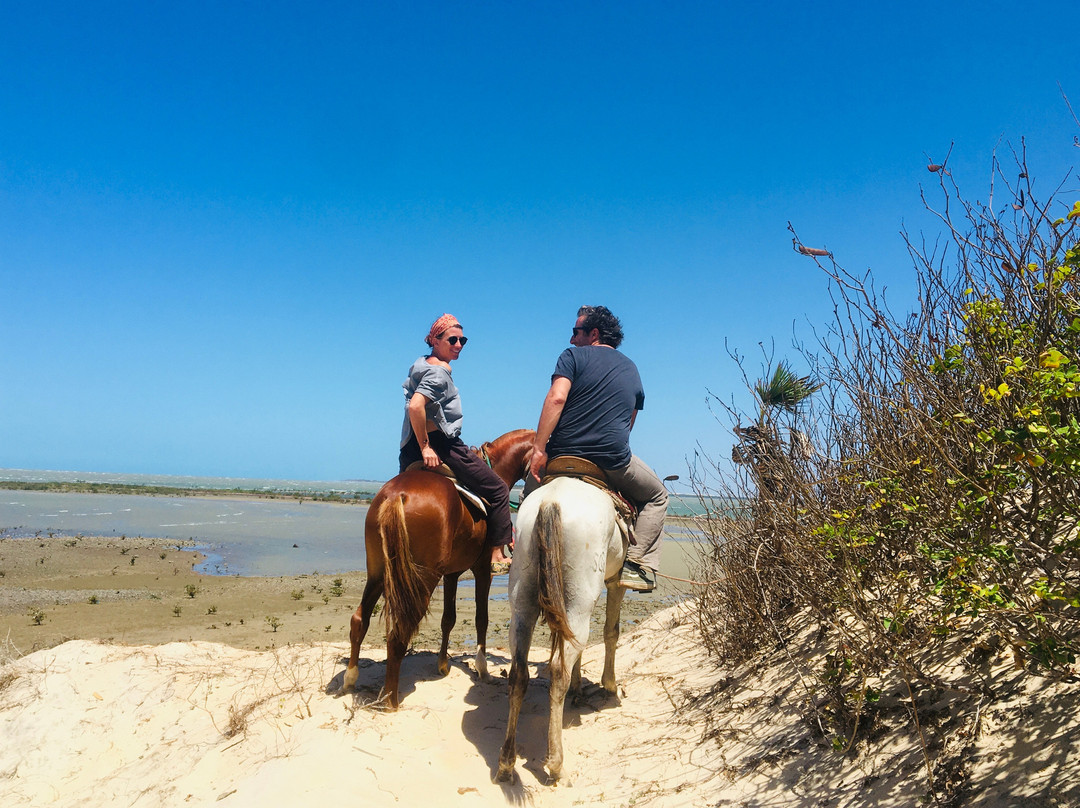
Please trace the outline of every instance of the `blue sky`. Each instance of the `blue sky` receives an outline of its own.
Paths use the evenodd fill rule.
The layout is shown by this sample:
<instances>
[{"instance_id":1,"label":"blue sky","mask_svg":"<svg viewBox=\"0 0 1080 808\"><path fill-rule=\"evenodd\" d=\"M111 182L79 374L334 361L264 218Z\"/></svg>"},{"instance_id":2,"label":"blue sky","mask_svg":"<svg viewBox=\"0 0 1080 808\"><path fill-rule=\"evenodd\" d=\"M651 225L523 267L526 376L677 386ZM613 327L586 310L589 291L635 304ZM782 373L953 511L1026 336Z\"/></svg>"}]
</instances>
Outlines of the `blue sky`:
<instances>
[{"instance_id":1,"label":"blue sky","mask_svg":"<svg viewBox=\"0 0 1080 808\"><path fill-rule=\"evenodd\" d=\"M941 159L955 140L950 167L968 196L986 197L992 152L1025 139L1036 188L1077 190L1078 129L1061 97L1058 82L1080 110L1080 85L1069 43L1080 13L1069 3L430 3L65 3L4 1L0 6L0 369L0 467L319 479L384 479L394 474L403 400L400 385L432 319L447 310L462 320L471 342L453 370L466 406L463 439L475 444L516 427L534 427L557 355L567 345L577 306L604 303L624 320L624 350L639 366L648 398L632 437L633 450L663 474L682 474L696 447L726 457L732 438L708 411L707 390L744 406L750 401L724 343L747 355L750 376L761 373L761 342L800 365L790 343L831 318L825 277L792 250L788 220L808 245L829 247L848 270L872 269L897 309L912 306L911 264L898 231L940 232L921 206L920 187L934 188L926 156Z\"/></svg>"}]
</instances>

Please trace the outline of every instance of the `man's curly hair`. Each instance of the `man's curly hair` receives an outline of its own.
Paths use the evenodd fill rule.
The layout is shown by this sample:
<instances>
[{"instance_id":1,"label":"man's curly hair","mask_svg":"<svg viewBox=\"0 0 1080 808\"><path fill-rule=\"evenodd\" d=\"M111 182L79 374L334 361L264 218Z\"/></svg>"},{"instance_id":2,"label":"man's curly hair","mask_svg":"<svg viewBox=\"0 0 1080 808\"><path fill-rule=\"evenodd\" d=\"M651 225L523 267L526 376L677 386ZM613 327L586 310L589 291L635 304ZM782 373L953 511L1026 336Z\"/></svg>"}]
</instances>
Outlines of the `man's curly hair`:
<instances>
[{"instance_id":1,"label":"man's curly hair","mask_svg":"<svg viewBox=\"0 0 1080 808\"><path fill-rule=\"evenodd\" d=\"M620 320L607 308L603 306L580 306L576 316L585 318L582 323L582 327L591 331L594 327L599 330L600 343L618 349L624 337Z\"/></svg>"}]
</instances>

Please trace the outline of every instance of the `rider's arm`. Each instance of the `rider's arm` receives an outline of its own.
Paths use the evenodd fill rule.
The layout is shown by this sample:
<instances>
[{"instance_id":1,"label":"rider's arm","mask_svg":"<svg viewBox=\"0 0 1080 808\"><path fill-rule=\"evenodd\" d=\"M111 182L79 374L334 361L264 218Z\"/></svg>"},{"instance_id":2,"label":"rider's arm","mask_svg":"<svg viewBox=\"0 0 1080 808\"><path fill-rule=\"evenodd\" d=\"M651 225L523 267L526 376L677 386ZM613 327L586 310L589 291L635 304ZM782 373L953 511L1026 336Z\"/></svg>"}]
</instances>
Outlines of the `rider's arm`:
<instances>
[{"instance_id":1,"label":"rider's arm","mask_svg":"<svg viewBox=\"0 0 1080 808\"><path fill-rule=\"evenodd\" d=\"M422 456L425 466L432 468L439 466L441 461L429 444L427 412L426 408L429 401L423 394L416 391L408 401L408 412L410 425L421 449Z\"/></svg>"},{"instance_id":2,"label":"rider's arm","mask_svg":"<svg viewBox=\"0 0 1080 808\"><path fill-rule=\"evenodd\" d=\"M548 440L557 425L567 399L571 386L571 380L562 376L555 376L545 399L537 428L533 446L533 452L529 470L538 481L539 474L546 464L547 458L546 448Z\"/></svg>"}]
</instances>

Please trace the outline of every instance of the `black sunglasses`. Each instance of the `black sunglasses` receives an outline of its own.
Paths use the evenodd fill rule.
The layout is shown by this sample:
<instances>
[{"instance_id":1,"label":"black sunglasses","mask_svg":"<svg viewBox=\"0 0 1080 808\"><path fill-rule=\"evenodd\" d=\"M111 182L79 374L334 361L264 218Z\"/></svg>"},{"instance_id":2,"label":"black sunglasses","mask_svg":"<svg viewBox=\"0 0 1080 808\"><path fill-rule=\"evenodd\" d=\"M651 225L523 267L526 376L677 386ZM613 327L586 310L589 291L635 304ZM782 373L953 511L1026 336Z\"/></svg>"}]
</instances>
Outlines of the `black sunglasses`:
<instances>
[{"instance_id":1,"label":"black sunglasses","mask_svg":"<svg viewBox=\"0 0 1080 808\"><path fill-rule=\"evenodd\" d=\"M585 334L589 333L593 329L582 327L572 327L572 335L577 335L578 332L581 332Z\"/></svg>"},{"instance_id":2,"label":"black sunglasses","mask_svg":"<svg viewBox=\"0 0 1080 808\"><path fill-rule=\"evenodd\" d=\"M460 341L461 346L464 347L469 339L464 336L454 336L446 337L446 341L452 346L456 346Z\"/></svg>"}]
</instances>

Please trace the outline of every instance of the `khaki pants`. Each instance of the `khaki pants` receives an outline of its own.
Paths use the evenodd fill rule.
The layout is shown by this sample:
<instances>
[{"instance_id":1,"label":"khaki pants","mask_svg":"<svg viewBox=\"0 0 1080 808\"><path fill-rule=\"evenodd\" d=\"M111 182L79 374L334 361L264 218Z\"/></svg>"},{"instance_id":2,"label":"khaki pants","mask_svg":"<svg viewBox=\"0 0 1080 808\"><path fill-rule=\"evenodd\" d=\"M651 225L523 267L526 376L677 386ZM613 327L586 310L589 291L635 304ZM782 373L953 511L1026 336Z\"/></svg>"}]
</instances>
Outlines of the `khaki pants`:
<instances>
[{"instance_id":1,"label":"khaki pants","mask_svg":"<svg viewBox=\"0 0 1080 808\"><path fill-rule=\"evenodd\" d=\"M606 470L611 485L625 497L638 506L639 511L634 530L636 544L629 546L627 558L655 571L660 566L662 536L668 502L668 494L663 483L653 470L636 456L632 456L630 463L622 469Z\"/></svg>"}]
</instances>

